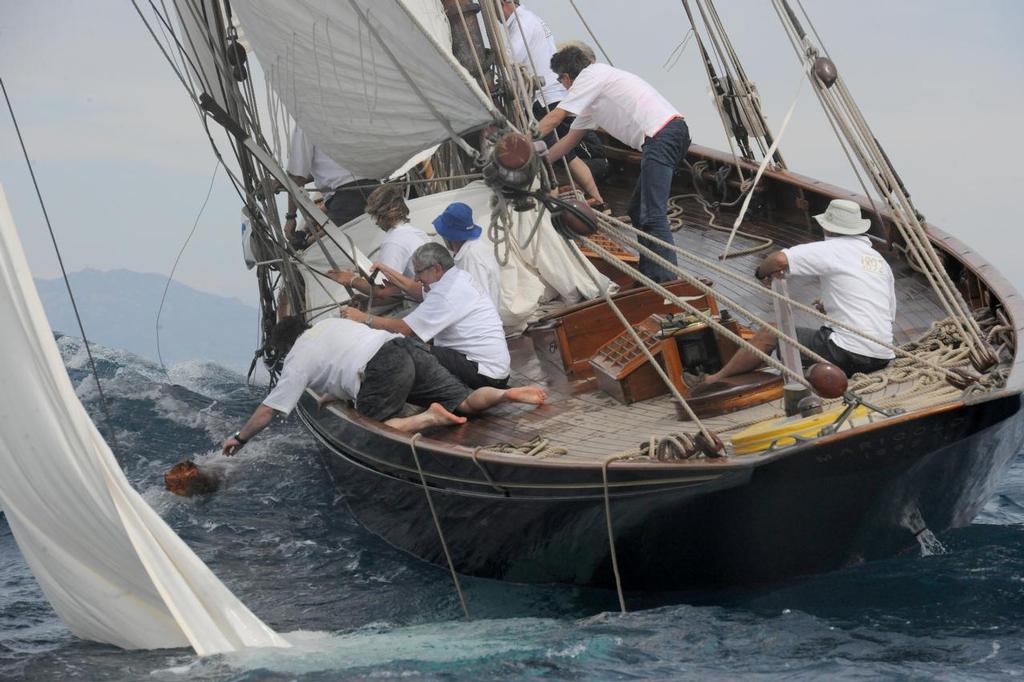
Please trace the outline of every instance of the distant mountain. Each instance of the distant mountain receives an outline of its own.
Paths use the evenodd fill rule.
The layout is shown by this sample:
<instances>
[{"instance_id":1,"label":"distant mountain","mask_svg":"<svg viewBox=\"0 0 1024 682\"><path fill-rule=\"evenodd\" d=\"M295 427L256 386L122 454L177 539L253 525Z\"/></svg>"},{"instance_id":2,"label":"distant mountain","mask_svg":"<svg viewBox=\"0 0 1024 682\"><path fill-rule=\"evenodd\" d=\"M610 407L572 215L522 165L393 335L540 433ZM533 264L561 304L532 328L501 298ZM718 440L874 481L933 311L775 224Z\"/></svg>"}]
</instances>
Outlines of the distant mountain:
<instances>
[{"instance_id":1,"label":"distant mountain","mask_svg":"<svg viewBox=\"0 0 1024 682\"><path fill-rule=\"evenodd\" d=\"M209 294L173 281L169 287L161 318L160 351L166 365L189 360L213 362L238 371L247 371L258 337L258 310L235 299ZM85 270L71 274L69 278L88 338L93 342L128 351L152 360L157 361L156 317L166 280L162 275L138 273L122 269L109 271ZM36 280L36 284L52 329L76 337L81 336L63 280L58 279Z\"/></svg>"}]
</instances>

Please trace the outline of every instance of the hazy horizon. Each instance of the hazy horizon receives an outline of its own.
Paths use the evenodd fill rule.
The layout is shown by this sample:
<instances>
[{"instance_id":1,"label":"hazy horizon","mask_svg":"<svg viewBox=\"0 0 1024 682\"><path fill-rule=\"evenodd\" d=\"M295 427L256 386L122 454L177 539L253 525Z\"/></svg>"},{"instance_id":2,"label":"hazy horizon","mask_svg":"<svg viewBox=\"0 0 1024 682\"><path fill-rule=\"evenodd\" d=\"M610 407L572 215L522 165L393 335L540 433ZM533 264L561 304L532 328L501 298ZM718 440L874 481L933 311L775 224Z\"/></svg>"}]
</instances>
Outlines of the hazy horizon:
<instances>
[{"instance_id":1,"label":"hazy horizon","mask_svg":"<svg viewBox=\"0 0 1024 682\"><path fill-rule=\"evenodd\" d=\"M63 3L47 0L29 3L6 2L0 20L0 67L26 141L69 270L125 268L167 275L203 204L216 164L194 109L133 9L122 2ZM1007 0L984 0L968 4L949 0L865 0L857 4L804 0L833 58L923 213L936 225L965 241L995 265L1019 289L1024 289L1024 274L1002 224L1015 215L1016 160L1024 149L1016 124L1024 104L1024 49L1019 38L1024 22L1024 4ZM692 40L675 65L665 63L689 30L679 0L649 0L644 15L609 0L577 0L578 6L617 66L640 73L664 92L687 116L696 144L729 148L707 94L707 83ZM240 203L222 168L217 173L212 195L174 278L200 291L229 296L253 306L258 298L253 275L242 264L239 236ZM738 0L718 6L749 75L758 84L770 125L776 130L797 89L799 66L768 3ZM0 117L0 172L34 275L48 279L60 273L10 119ZM804 88L781 148L793 171L851 188L858 187L808 88ZM523 2L543 16L559 40L589 38L568 1Z\"/></svg>"}]
</instances>

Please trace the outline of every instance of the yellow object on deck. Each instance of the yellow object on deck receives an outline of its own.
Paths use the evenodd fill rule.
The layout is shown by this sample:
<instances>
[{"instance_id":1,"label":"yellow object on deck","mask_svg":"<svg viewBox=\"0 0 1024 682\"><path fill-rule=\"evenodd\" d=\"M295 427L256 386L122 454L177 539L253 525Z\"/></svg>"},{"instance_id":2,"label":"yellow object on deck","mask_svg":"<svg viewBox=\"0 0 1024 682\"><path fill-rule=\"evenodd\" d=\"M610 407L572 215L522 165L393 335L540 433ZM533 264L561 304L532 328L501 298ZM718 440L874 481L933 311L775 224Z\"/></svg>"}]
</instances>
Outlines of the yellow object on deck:
<instances>
[{"instance_id":1,"label":"yellow object on deck","mask_svg":"<svg viewBox=\"0 0 1024 682\"><path fill-rule=\"evenodd\" d=\"M845 408L838 408L807 417L784 417L774 419L750 426L734 435L731 440L734 455L751 454L765 450L773 446L782 447L792 445L797 441L797 437L810 438L818 436L821 430L835 421ZM846 421L843 428L850 428L854 423L868 417L869 411L863 406L858 406Z\"/></svg>"}]
</instances>

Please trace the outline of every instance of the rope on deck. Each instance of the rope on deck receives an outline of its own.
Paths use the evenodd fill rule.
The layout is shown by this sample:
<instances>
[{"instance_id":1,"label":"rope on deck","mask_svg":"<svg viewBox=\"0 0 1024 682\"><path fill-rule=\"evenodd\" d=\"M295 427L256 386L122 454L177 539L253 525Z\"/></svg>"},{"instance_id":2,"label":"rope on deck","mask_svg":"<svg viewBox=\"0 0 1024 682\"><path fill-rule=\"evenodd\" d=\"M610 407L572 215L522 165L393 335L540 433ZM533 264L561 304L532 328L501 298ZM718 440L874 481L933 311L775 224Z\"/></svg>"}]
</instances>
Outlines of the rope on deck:
<instances>
[{"instance_id":1,"label":"rope on deck","mask_svg":"<svg viewBox=\"0 0 1024 682\"><path fill-rule=\"evenodd\" d=\"M552 445L550 440L539 435L526 442L519 445L505 442L501 442L477 448L474 452L474 461L476 461L478 454L481 450L494 453L519 455L541 459L565 455L569 452L565 447ZM498 486L488 476L488 481L494 488Z\"/></svg>"}]
</instances>

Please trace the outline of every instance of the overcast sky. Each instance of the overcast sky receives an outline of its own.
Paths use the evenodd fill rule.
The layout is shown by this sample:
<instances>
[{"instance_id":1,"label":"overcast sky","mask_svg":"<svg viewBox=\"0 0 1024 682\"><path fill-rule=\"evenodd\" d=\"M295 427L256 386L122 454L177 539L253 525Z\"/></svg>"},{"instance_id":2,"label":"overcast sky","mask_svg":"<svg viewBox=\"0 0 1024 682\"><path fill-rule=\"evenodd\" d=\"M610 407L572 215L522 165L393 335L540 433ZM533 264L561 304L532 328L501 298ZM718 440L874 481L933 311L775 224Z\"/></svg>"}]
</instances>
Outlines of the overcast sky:
<instances>
[{"instance_id":1,"label":"overcast sky","mask_svg":"<svg viewBox=\"0 0 1024 682\"><path fill-rule=\"evenodd\" d=\"M0 72L12 97L68 269L124 267L145 272L167 273L203 202L215 163L195 112L128 1L0 0ZM1000 268L1018 288L1024 288L1020 249L1021 112L1024 108L1024 2L1013 0L803 0L851 90L923 212L934 223L965 239ZM680 0L576 0L615 65L639 73L661 89L687 116L695 142L727 149L693 43L671 69L663 66L688 28ZM776 130L797 89L799 66L767 0L723 0L717 5L750 77L758 84L770 123ZM254 277L240 264L238 198L220 171L212 197L176 276L187 285L256 303ZM59 271L8 114L0 113L0 175L36 277L52 277ZM809 89L805 88L781 147L792 170L854 188L854 181ZM558 40L588 37L568 0L524 1L547 20Z\"/></svg>"}]
</instances>

